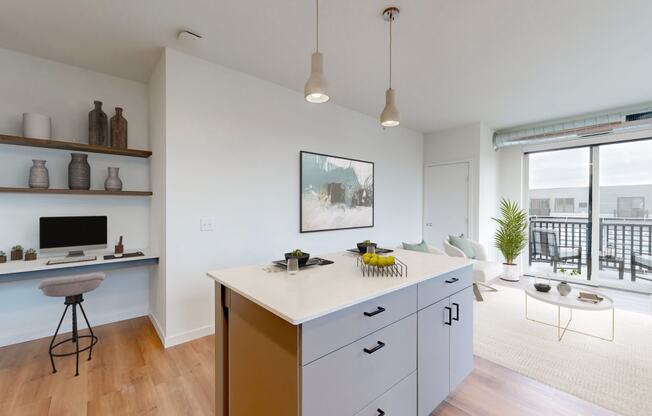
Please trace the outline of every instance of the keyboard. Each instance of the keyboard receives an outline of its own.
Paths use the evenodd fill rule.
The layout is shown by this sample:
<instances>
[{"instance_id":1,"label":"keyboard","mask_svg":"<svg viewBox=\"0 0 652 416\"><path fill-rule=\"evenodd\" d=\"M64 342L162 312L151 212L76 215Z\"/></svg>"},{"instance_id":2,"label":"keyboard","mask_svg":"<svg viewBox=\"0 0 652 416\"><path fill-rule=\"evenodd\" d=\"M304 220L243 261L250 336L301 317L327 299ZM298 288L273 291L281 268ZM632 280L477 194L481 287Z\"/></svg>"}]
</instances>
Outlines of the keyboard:
<instances>
[{"instance_id":1,"label":"keyboard","mask_svg":"<svg viewBox=\"0 0 652 416\"><path fill-rule=\"evenodd\" d=\"M71 257L59 258L51 259L47 261L46 265L55 265L73 263L80 262L93 261L97 260L97 256L79 256L75 257Z\"/></svg>"}]
</instances>

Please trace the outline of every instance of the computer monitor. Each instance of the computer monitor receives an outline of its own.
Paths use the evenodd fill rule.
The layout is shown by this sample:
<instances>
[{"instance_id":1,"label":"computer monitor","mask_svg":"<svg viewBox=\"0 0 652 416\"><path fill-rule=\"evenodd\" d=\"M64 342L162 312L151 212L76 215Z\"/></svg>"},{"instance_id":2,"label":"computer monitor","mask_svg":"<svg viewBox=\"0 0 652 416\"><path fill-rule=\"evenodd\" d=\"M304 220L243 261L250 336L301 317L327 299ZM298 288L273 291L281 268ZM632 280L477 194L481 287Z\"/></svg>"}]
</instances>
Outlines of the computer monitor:
<instances>
[{"instance_id":1,"label":"computer monitor","mask_svg":"<svg viewBox=\"0 0 652 416\"><path fill-rule=\"evenodd\" d=\"M106 248L107 244L107 216L70 216L68 217L40 217L39 222L39 229L40 249L43 251L69 251L68 256L83 255L83 249L97 249Z\"/></svg>"}]
</instances>

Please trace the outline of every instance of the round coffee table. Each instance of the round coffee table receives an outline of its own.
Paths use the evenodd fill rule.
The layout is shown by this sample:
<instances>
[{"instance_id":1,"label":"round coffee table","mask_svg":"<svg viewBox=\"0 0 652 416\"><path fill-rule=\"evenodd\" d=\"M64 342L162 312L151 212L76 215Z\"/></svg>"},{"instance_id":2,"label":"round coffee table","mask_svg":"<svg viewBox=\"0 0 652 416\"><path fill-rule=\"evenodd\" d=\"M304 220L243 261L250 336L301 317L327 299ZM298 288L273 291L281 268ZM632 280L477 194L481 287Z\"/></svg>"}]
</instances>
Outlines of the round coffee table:
<instances>
[{"instance_id":1,"label":"round coffee table","mask_svg":"<svg viewBox=\"0 0 652 416\"><path fill-rule=\"evenodd\" d=\"M557 328L557 335L558 341L561 341L564 335L568 331L608 341L614 341L615 325L615 312L613 300L607 296L589 290L572 287L572 291L566 296L561 296L554 286L546 293L537 291L534 287L528 286L525 290L525 315L528 320ZM588 311L600 311L611 310L611 336L607 338L572 329L568 329L573 317L573 309ZM557 306L557 323L553 324L533 319L528 316L528 299L529 297L545 303ZM594 294L599 296L604 299L598 303L585 302L578 299L579 291ZM568 321L562 327L561 316L561 308L567 308L571 312Z\"/></svg>"}]
</instances>

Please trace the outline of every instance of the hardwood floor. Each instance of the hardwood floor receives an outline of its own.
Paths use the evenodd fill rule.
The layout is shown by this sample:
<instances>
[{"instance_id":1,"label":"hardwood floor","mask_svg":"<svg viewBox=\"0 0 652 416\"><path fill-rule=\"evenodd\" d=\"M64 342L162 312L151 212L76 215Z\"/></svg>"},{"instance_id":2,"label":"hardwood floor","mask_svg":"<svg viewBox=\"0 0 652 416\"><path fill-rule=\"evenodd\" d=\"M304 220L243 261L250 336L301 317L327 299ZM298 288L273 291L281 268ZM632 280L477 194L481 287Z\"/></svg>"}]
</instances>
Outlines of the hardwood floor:
<instances>
[{"instance_id":1,"label":"hardwood floor","mask_svg":"<svg viewBox=\"0 0 652 416\"><path fill-rule=\"evenodd\" d=\"M74 377L74 356L56 360L58 372L52 375L47 351L50 339L42 339L0 348L0 415L122 415L212 415L214 406L213 388L214 372L213 335L164 350L148 318L143 317L94 328L101 341L94 350L92 360L80 359L80 377ZM437 416L580 415L612 415L608 411L520 375L483 359L477 358L474 371L458 390L432 414Z\"/></svg>"}]
</instances>

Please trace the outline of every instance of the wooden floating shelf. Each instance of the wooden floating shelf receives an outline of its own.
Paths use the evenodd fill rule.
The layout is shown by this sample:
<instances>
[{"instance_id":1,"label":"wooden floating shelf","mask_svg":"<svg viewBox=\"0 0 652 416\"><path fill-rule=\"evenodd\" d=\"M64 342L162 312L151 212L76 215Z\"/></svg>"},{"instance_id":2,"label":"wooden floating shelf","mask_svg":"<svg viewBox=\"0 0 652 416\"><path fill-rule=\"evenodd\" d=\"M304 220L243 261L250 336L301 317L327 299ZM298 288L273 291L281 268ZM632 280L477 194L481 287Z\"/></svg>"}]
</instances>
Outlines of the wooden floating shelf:
<instances>
[{"instance_id":1,"label":"wooden floating shelf","mask_svg":"<svg viewBox=\"0 0 652 416\"><path fill-rule=\"evenodd\" d=\"M0 187L0 193L15 193L38 194L55 194L78 195L105 196L150 196L154 193L147 191L116 191L94 190L55 189L22 188L9 187Z\"/></svg>"},{"instance_id":2,"label":"wooden floating shelf","mask_svg":"<svg viewBox=\"0 0 652 416\"><path fill-rule=\"evenodd\" d=\"M4 144L55 149L83 152L108 154L133 157L148 158L152 155L151 151L131 149L121 149L66 141L47 139L42 139L23 137L18 136L0 135L0 144Z\"/></svg>"}]
</instances>

